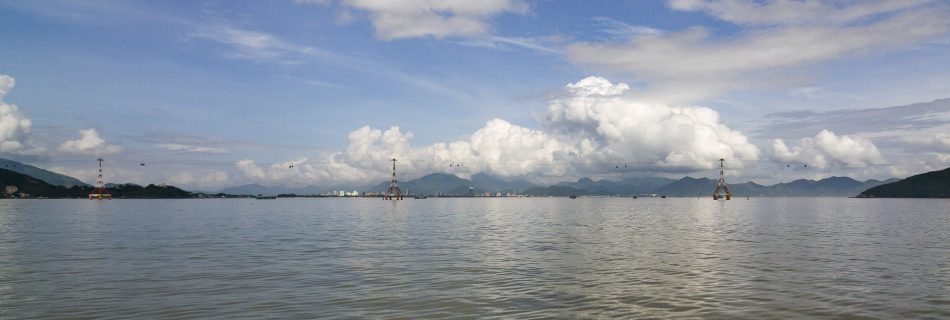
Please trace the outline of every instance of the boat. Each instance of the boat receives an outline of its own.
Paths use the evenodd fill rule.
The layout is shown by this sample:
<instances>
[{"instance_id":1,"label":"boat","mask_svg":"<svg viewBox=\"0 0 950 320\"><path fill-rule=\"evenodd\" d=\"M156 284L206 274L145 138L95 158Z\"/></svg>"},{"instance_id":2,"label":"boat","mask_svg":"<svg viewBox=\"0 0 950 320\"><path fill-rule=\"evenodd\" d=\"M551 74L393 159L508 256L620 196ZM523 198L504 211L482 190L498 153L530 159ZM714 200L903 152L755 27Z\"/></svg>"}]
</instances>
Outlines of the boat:
<instances>
[{"instance_id":1,"label":"boat","mask_svg":"<svg viewBox=\"0 0 950 320\"><path fill-rule=\"evenodd\" d=\"M569 196L570 199L576 199L577 197L577 196L572 194L572 195Z\"/></svg>"},{"instance_id":2,"label":"boat","mask_svg":"<svg viewBox=\"0 0 950 320\"><path fill-rule=\"evenodd\" d=\"M665 195L662 195L659 197L664 199L668 197Z\"/></svg>"},{"instance_id":3,"label":"boat","mask_svg":"<svg viewBox=\"0 0 950 320\"><path fill-rule=\"evenodd\" d=\"M638 196L635 195L631 197L634 199L638 199Z\"/></svg>"},{"instance_id":4,"label":"boat","mask_svg":"<svg viewBox=\"0 0 950 320\"><path fill-rule=\"evenodd\" d=\"M264 196L259 194L254 198L258 200L277 199L277 197L276 195L270 196Z\"/></svg>"},{"instance_id":5,"label":"boat","mask_svg":"<svg viewBox=\"0 0 950 320\"><path fill-rule=\"evenodd\" d=\"M414 199L427 199L427 196L425 195L416 195L415 194Z\"/></svg>"}]
</instances>

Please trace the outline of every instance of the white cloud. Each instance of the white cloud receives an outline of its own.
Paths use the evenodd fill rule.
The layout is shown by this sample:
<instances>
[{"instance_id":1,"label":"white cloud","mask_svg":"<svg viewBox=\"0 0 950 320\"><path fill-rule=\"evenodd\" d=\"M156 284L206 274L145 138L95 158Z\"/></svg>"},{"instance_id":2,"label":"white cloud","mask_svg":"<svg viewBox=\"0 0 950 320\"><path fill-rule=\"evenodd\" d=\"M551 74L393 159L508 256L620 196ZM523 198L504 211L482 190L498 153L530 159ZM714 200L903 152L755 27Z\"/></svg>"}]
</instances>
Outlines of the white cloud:
<instances>
[{"instance_id":1,"label":"white cloud","mask_svg":"<svg viewBox=\"0 0 950 320\"><path fill-rule=\"evenodd\" d=\"M285 64L301 64L300 59L304 56L337 61L341 59L338 55L318 48L291 43L269 33L240 29L222 24L216 25L204 25L190 32L188 36L192 38L208 40L229 46L233 49L227 56L231 58L262 61L275 61Z\"/></svg>"},{"instance_id":2,"label":"white cloud","mask_svg":"<svg viewBox=\"0 0 950 320\"><path fill-rule=\"evenodd\" d=\"M762 2L741 1L733 0L668 0L671 8L684 11L702 11L721 20L743 25L805 25L828 24L841 24L918 6L933 1L923 0L883 1L878 0L866 1L859 1L846 4L817 1L797 1L781 0Z\"/></svg>"},{"instance_id":3,"label":"white cloud","mask_svg":"<svg viewBox=\"0 0 950 320\"><path fill-rule=\"evenodd\" d=\"M253 179L264 179L266 176L263 170L252 160L248 159L244 159L236 162L235 166L246 176Z\"/></svg>"},{"instance_id":4,"label":"white cloud","mask_svg":"<svg viewBox=\"0 0 950 320\"><path fill-rule=\"evenodd\" d=\"M0 74L0 153L4 153L16 155L34 156L43 155L47 152L44 148L33 147L28 137L31 131L32 125L31 119L19 111L18 107L13 104L9 104L4 101L4 97L11 91L15 85L15 79L9 76Z\"/></svg>"},{"instance_id":5,"label":"white cloud","mask_svg":"<svg viewBox=\"0 0 950 320\"><path fill-rule=\"evenodd\" d=\"M692 101L732 91L755 87L796 85L799 81L798 67L822 62L852 54L906 47L950 32L947 7L939 5L919 9L913 5L889 3L859 3L855 5L833 6L808 2L775 1L765 5L731 1L673 1L672 8L683 10L702 10L724 20L740 22L746 30L737 35L726 38L713 37L706 28L696 27L677 32L640 35L625 43L578 43L567 46L568 57L573 62L612 72L624 72L650 84L649 91L643 93L667 101Z\"/></svg>"},{"instance_id":6,"label":"white cloud","mask_svg":"<svg viewBox=\"0 0 950 320\"><path fill-rule=\"evenodd\" d=\"M934 158L940 163L946 165L946 164L950 164L950 154L946 153L936 153L935 155L934 153Z\"/></svg>"},{"instance_id":7,"label":"white cloud","mask_svg":"<svg viewBox=\"0 0 950 320\"><path fill-rule=\"evenodd\" d=\"M665 105L640 103L626 95L627 84L613 84L604 78L590 77L567 86L568 97L552 101L542 121L542 130L526 128L500 119L491 120L465 140L415 147L411 145L412 133L404 133L397 127L382 130L365 127L350 132L346 149L321 159L304 158L263 167L248 159L237 162L236 167L247 177L253 180L272 183L283 182L300 185L351 182L363 183L384 180L389 170L389 159L398 158L399 171L405 175L447 172L465 177L480 172L505 177L523 177L539 182L561 181L567 178L612 173L614 163L625 163L632 169L686 172L714 168L719 158L727 158L734 167L742 167L757 160L759 151L741 134L721 124L718 114L711 109L702 107L677 107ZM463 163L462 167L448 167L454 163Z\"/></svg>"},{"instance_id":8,"label":"white cloud","mask_svg":"<svg viewBox=\"0 0 950 320\"><path fill-rule=\"evenodd\" d=\"M212 189L226 186L230 181L230 175L224 171L212 171L199 176L191 172L184 172L173 175L168 178L168 182L172 185L182 188L192 189L196 188L203 189Z\"/></svg>"},{"instance_id":9,"label":"white cloud","mask_svg":"<svg viewBox=\"0 0 950 320\"><path fill-rule=\"evenodd\" d=\"M528 8L526 4L518 0L483 0L479 1L451 0L345 0L343 4L359 9L368 11L378 37L385 40L430 36L437 38L442 38L452 36L461 36L466 37L483 35L489 32L489 26L487 20L493 16L507 12L524 14Z\"/></svg>"},{"instance_id":10,"label":"white cloud","mask_svg":"<svg viewBox=\"0 0 950 320\"><path fill-rule=\"evenodd\" d=\"M834 166L842 166L854 168L862 168L871 165L885 164L885 162L878 149L871 141L862 138L845 135L839 136L828 130L822 130L813 138L802 138L798 146L789 147L782 139L773 139L770 154L773 161L784 163L793 162L797 165L801 163L818 168L824 169Z\"/></svg>"},{"instance_id":11,"label":"white cloud","mask_svg":"<svg viewBox=\"0 0 950 320\"><path fill-rule=\"evenodd\" d=\"M636 36L645 35L656 35L664 32L661 30L645 26L633 25L606 17L601 16L599 17L594 17L593 20L599 24L601 32L615 39L628 40Z\"/></svg>"},{"instance_id":12,"label":"white cloud","mask_svg":"<svg viewBox=\"0 0 950 320\"><path fill-rule=\"evenodd\" d=\"M171 151L183 152L202 153L206 153L221 154L228 153L227 148L217 147L197 146L181 144L169 143L165 143L163 144L158 144L157 146L166 150Z\"/></svg>"},{"instance_id":13,"label":"white cloud","mask_svg":"<svg viewBox=\"0 0 950 320\"><path fill-rule=\"evenodd\" d=\"M933 132L923 134L905 134L901 140L907 143L917 145L926 146L939 151L950 151L950 135L944 132L932 133ZM945 130L947 128L940 128Z\"/></svg>"},{"instance_id":14,"label":"white cloud","mask_svg":"<svg viewBox=\"0 0 950 320\"><path fill-rule=\"evenodd\" d=\"M120 152L121 148L118 146L107 144L104 139L102 139L94 128L79 130L80 135L80 139L65 141L59 146L58 150L65 153L96 155L114 154Z\"/></svg>"},{"instance_id":15,"label":"white cloud","mask_svg":"<svg viewBox=\"0 0 950 320\"><path fill-rule=\"evenodd\" d=\"M561 55L562 51L557 44L563 40L559 37L554 36L542 37L506 37L494 36L488 36L473 38L469 38L458 43L467 46L506 50L510 50L514 48L521 48L535 51L541 53Z\"/></svg>"},{"instance_id":16,"label":"white cloud","mask_svg":"<svg viewBox=\"0 0 950 320\"><path fill-rule=\"evenodd\" d=\"M758 150L744 135L729 128L720 122L719 114L714 110L703 107L674 106L654 103L645 103L634 100L623 94L629 89L626 84L613 84L603 78L590 77L566 87L572 95L567 99L555 100L549 107L544 126L547 131L569 136L575 141L589 141L605 161L633 162L636 166L660 169L693 170L713 167L716 159L725 158L738 167L758 159Z\"/></svg>"}]
</instances>

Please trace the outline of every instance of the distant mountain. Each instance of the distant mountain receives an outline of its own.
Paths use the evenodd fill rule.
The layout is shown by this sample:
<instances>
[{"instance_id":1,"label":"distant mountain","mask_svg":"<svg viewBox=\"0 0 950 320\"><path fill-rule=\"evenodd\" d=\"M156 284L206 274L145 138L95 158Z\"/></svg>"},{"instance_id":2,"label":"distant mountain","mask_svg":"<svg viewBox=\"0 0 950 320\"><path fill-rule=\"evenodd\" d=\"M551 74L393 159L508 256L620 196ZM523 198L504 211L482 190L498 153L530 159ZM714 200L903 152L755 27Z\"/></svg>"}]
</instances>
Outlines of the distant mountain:
<instances>
[{"instance_id":1,"label":"distant mountain","mask_svg":"<svg viewBox=\"0 0 950 320\"><path fill-rule=\"evenodd\" d=\"M400 191L410 194L437 194L464 195L468 194L468 187L472 186L472 182L466 179L461 178L451 174L439 173L432 173L425 176L409 181L399 182ZM375 192L385 192L388 188L391 182L383 182L372 187L366 191ZM465 190L462 192L458 191Z\"/></svg>"},{"instance_id":2,"label":"distant mountain","mask_svg":"<svg viewBox=\"0 0 950 320\"><path fill-rule=\"evenodd\" d=\"M885 181L869 180L863 182L847 177L831 177L817 181L801 179L786 183L781 183L772 186L763 194L769 196L825 196L852 197L869 188L888 182L896 181L894 179Z\"/></svg>"},{"instance_id":3,"label":"distant mountain","mask_svg":"<svg viewBox=\"0 0 950 320\"><path fill-rule=\"evenodd\" d=\"M88 186L72 186L68 187L57 185L52 185L43 181L24 174L4 169L0 169L0 185L5 186L15 186L17 189L16 194L24 193L34 197L65 198L86 198L93 188ZM107 192L112 194L113 198L192 198L191 193L172 186L162 186L150 185L143 187L132 184L126 184L122 185L116 185L111 188L107 188Z\"/></svg>"},{"instance_id":4,"label":"distant mountain","mask_svg":"<svg viewBox=\"0 0 950 320\"><path fill-rule=\"evenodd\" d=\"M30 165L24 164L16 161L0 158L0 168L27 175L34 178L52 185L67 186L90 186L75 178L49 171Z\"/></svg>"},{"instance_id":5,"label":"distant mountain","mask_svg":"<svg viewBox=\"0 0 950 320\"><path fill-rule=\"evenodd\" d=\"M526 180L521 179L507 180L482 173L472 175L471 182L476 188L495 193L500 192L505 193L510 192L515 193L519 193L525 190L536 186L536 185Z\"/></svg>"},{"instance_id":6,"label":"distant mountain","mask_svg":"<svg viewBox=\"0 0 950 320\"><path fill-rule=\"evenodd\" d=\"M582 178L574 182L563 182L547 187L537 186L525 180L508 180L484 174L475 174L470 181L447 173L432 173L416 179L399 182L400 189L406 194L447 195L463 196L473 194L480 195L485 192L496 193L514 193L535 196L601 195L610 196L621 196L647 194L658 194L671 196L692 197L709 196L715 188L716 179L684 177L678 180L656 177L631 177L618 181ZM866 189L898 180L892 179L884 181L870 180L862 182L846 177L832 177L816 181L803 179L767 186L761 185L754 182L732 183L728 186L735 196L790 196L845 197L855 196ZM258 195L295 194L299 195L318 194L333 190L351 190L351 187L324 188L311 186L302 188L270 187L258 184L249 184L223 189L222 193L237 195ZM388 189L390 182L386 181L369 187L356 187L357 191L382 193Z\"/></svg>"},{"instance_id":7,"label":"distant mountain","mask_svg":"<svg viewBox=\"0 0 950 320\"><path fill-rule=\"evenodd\" d=\"M929 172L909 177L905 179L898 181L880 185L869 189L859 194L858 198L950 198L950 168Z\"/></svg>"},{"instance_id":8,"label":"distant mountain","mask_svg":"<svg viewBox=\"0 0 950 320\"><path fill-rule=\"evenodd\" d=\"M688 176L678 180L677 180L665 186L655 189L652 193L673 196L694 196L711 195L716 185L716 181L706 178L693 178Z\"/></svg>"},{"instance_id":9,"label":"distant mountain","mask_svg":"<svg viewBox=\"0 0 950 320\"><path fill-rule=\"evenodd\" d=\"M676 180L672 179L659 177L629 177L620 181L621 185L627 186L628 190L621 189L623 194L638 194L647 193L647 192L669 184Z\"/></svg>"},{"instance_id":10,"label":"distant mountain","mask_svg":"<svg viewBox=\"0 0 950 320\"><path fill-rule=\"evenodd\" d=\"M897 180L893 179L885 181L873 180L873 179L862 182L846 177L832 177L816 181L803 179L785 183L781 183L769 186L764 186L751 182L728 184L734 196L778 196L795 197L799 196L818 197L846 197L855 196L863 190L889 182ZM711 195L716 185L717 180L702 178L685 177L666 186L656 189L653 193L675 196L706 196Z\"/></svg>"},{"instance_id":11,"label":"distant mountain","mask_svg":"<svg viewBox=\"0 0 950 320\"><path fill-rule=\"evenodd\" d=\"M605 179L596 181L589 178L582 178L575 182L562 182L557 184L557 186L567 187L587 191L586 194L603 195L628 195L649 193L658 188L669 184L676 181L672 179L653 177L632 177L619 181L614 181Z\"/></svg>"}]
</instances>

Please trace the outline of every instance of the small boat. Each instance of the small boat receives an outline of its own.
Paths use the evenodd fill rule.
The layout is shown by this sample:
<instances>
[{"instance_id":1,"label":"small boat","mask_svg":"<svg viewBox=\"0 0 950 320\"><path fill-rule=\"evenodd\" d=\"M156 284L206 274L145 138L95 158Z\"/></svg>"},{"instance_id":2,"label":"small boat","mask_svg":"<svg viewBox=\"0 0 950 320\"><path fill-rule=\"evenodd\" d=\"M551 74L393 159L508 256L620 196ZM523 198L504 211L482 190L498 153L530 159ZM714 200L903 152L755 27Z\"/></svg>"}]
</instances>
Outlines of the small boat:
<instances>
[{"instance_id":1,"label":"small boat","mask_svg":"<svg viewBox=\"0 0 950 320\"><path fill-rule=\"evenodd\" d=\"M632 199L638 199L638 196L634 195L633 197L632 195Z\"/></svg>"},{"instance_id":2,"label":"small boat","mask_svg":"<svg viewBox=\"0 0 950 320\"><path fill-rule=\"evenodd\" d=\"M572 194L572 195L569 196L570 199L576 199L577 197L577 196Z\"/></svg>"},{"instance_id":3,"label":"small boat","mask_svg":"<svg viewBox=\"0 0 950 320\"><path fill-rule=\"evenodd\" d=\"M259 194L254 198L258 200L277 199L277 197L276 195L270 196L264 196Z\"/></svg>"},{"instance_id":4,"label":"small boat","mask_svg":"<svg viewBox=\"0 0 950 320\"><path fill-rule=\"evenodd\" d=\"M663 199L667 198L666 195L661 195L660 198L664 198Z\"/></svg>"},{"instance_id":5,"label":"small boat","mask_svg":"<svg viewBox=\"0 0 950 320\"><path fill-rule=\"evenodd\" d=\"M416 195L415 194L414 199L427 199L427 196L425 195Z\"/></svg>"}]
</instances>

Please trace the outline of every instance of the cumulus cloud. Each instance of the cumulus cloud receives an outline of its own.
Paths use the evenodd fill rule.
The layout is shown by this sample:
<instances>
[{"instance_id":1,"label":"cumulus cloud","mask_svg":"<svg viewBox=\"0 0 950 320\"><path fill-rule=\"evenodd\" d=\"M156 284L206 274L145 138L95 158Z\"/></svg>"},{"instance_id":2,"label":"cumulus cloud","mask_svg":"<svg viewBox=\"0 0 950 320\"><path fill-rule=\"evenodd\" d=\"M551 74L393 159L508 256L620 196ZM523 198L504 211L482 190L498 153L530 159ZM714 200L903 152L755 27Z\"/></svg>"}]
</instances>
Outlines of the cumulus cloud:
<instances>
[{"instance_id":1,"label":"cumulus cloud","mask_svg":"<svg viewBox=\"0 0 950 320\"><path fill-rule=\"evenodd\" d=\"M234 165L246 176L253 179L264 179L266 176L263 169L258 166L253 160L247 159L238 161Z\"/></svg>"},{"instance_id":2,"label":"cumulus cloud","mask_svg":"<svg viewBox=\"0 0 950 320\"><path fill-rule=\"evenodd\" d=\"M615 163L625 163L632 169L686 172L714 168L718 158L727 158L734 167L742 167L758 160L759 150L740 133L729 128L720 122L718 113L709 108L690 106L674 106L638 102L626 94L630 87L624 83L614 84L601 77L590 77L566 86L567 96L551 101L539 129L526 128L500 119L492 119L466 139L417 147L411 145L412 135L394 127L385 130L363 127L349 133L347 148L320 159L304 158L263 167L249 159L238 161L235 165L247 178L267 182L288 181L297 184L318 184L322 182L371 182L387 176L389 160L397 157L400 173L448 172L465 177L477 173L486 173L504 177L523 177L539 182L559 181L569 177L609 174ZM449 167L454 163L464 163L462 167Z\"/></svg>"},{"instance_id":3,"label":"cumulus cloud","mask_svg":"<svg viewBox=\"0 0 950 320\"><path fill-rule=\"evenodd\" d=\"M488 19L496 15L508 12L513 13L526 13L528 6L520 0L447 1L433 0L347 0L342 3L348 6L369 12L377 37L387 40L428 36L439 38L454 36L476 36L486 34L489 30Z\"/></svg>"},{"instance_id":4,"label":"cumulus cloud","mask_svg":"<svg viewBox=\"0 0 950 320\"><path fill-rule=\"evenodd\" d=\"M0 152L15 155L35 156L45 154L45 149L32 146L28 139L32 126L32 120L18 110L17 105L5 103L4 98L15 86L15 79L9 76L0 74Z\"/></svg>"},{"instance_id":5,"label":"cumulus cloud","mask_svg":"<svg viewBox=\"0 0 950 320\"><path fill-rule=\"evenodd\" d=\"M847 54L898 48L919 43L950 32L947 6L939 5L920 7L914 2L862 2L839 6L810 2L774 1L763 4L733 1L689 1L670 1L672 9L705 12L717 18L739 24L746 30L738 35L724 39L715 37L705 28L695 27L676 32L642 34L627 42L578 43L567 46L568 57L573 62L613 72L624 72L650 84L649 94L681 101L691 101L735 90L761 86L784 86L796 83L795 68L841 57Z\"/></svg>"},{"instance_id":6,"label":"cumulus cloud","mask_svg":"<svg viewBox=\"0 0 950 320\"><path fill-rule=\"evenodd\" d=\"M104 139L102 139L94 128L79 130L80 135L80 139L65 141L59 146L58 150L65 153L96 155L114 154L120 152L121 148L119 146L107 144Z\"/></svg>"},{"instance_id":7,"label":"cumulus cloud","mask_svg":"<svg viewBox=\"0 0 950 320\"><path fill-rule=\"evenodd\" d=\"M545 128L549 131L559 133L576 141L592 144L602 160L629 161L656 169L666 169L692 170L712 167L715 159L726 158L738 166L758 159L758 150L744 135L729 128L720 122L719 113L706 107L674 106L663 104L638 102L622 94L628 90L628 86L622 83L615 85L603 78L590 77L566 87L571 94L570 98L552 101L545 119Z\"/></svg>"},{"instance_id":8,"label":"cumulus cloud","mask_svg":"<svg viewBox=\"0 0 950 320\"><path fill-rule=\"evenodd\" d=\"M773 161L784 163L790 162L801 163L818 168L828 168L832 166L842 166L854 168L862 168L871 165L884 164L885 161L875 145L870 141L862 138L845 135L838 136L833 131L823 130L813 138L801 138L799 145L790 147L781 139L773 139L770 151L770 155Z\"/></svg>"}]
</instances>

